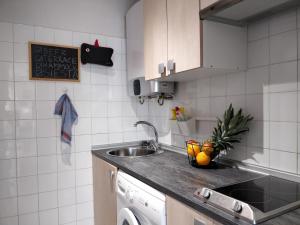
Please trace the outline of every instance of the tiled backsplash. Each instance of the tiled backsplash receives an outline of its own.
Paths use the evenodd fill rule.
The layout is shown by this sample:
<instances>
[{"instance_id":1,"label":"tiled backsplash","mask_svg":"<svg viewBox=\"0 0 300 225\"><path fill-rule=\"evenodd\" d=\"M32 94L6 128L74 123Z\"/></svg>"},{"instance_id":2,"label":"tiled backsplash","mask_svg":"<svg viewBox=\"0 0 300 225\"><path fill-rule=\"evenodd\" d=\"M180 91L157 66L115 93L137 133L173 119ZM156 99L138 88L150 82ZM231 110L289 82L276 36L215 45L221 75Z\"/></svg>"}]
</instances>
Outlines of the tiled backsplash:
<instances>
[{"instance_id":1,"label":"tiled backsplash","mask_svg":"<svg viewBox=\"0 0 300 225\"><path fill-rule=\"evenodd\" d=\"M59 224L78 225L93 225L93 208L91 158L91 145L130 141L147 137L142 127L134 128L133 123L140 119L147 119L148 113L148 104L141 105L128 97L126 86L125 39L92 34L7 23L0 23L0 209L0 225L55 225ZM79 46L82 42L93 43L97 37L102 45L114 47L114 67L110 68L92 65L81 65L81 83L68 82L29 81L27 42L32 40L51 43ZM79 115L78 122L75 126L73 132L73 142L71 148L61 142L59 138L61 119L53 115L55 103L66 89Z\"/></svg>"},{"instance_id":2,"label":"tiled backsplash","mask_svg":"<svg viewBox=\"0 0 300 225\"><path fill-rule=\"evenodd\" d=\"M231 103L237 108L243 108L247 113L251 113L255 119L251 125L250 132L241 144L227 156L232 159L263 167L300 175L300 145L299 132L300 112L299 103L300 97L299 92L299 66L300 40L299 30L300 26L300 9L287 11L252 24L248 28L248 71L240 73L201 79L195 82L180 83L175 101L165 106L158 111L151 103L150 108L150 116L153 120L164 111L167 119L170 106L179 105L184 105L190 110L194 116L210 117L221 116L227 106ZM214 123L209 121L200 121L196 124L199 131L193 137L201 140L207 138L211 133ZM167 143L179 146L184 146L184 141L191 137L173 134L171 135L167 124L161 134L165 139L170 136L173 138L167 138Z\"/></svg>"}]
</instances>

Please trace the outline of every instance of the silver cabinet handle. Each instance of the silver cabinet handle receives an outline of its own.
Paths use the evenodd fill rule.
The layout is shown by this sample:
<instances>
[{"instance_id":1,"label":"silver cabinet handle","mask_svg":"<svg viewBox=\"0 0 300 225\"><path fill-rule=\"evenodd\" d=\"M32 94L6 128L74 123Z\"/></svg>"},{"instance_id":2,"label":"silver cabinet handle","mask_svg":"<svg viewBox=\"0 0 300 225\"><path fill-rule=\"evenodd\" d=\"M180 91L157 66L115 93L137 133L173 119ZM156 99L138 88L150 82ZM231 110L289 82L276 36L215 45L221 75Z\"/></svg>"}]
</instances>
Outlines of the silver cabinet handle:
<instances>
[{"instance_id":1,"label":"silver cabinet handle","mask_svg":"<svg viewBox=\"0 0 300 225\"><path fill-rule=\"evenodd\" d=\"M205 223L196 219L194 219L194 225L207 225Z\"/></svg>"},{"instance_id":2,"label":"silver cabinet handle","mask_svg":"<svg viewBox=\"0 0 300 225\"><path fill-rule=\"evenodd\" d=\"M174 60L168 60L167 67L168 71L170 71L170 74L176 73L176 62L175 64Z\"/></svg>"},{"instance_id":3,"label":"silver cabinet handle","mask_svg":"<svg viewBox=\"0 0 300 225\"><path fill-rule=\"evenodd\" d=\"M115 173L116 175L115 171L109 171L108 173L110 181L111 189L113 192L115 189Z\"/></svg>"},{"instance_id":4,"label":"silver cabinet handle","mask_svg":"<svg viewBox=\"0 0 300 225\"><path fill-rule=\"evenodd\" d=\"M158 66L158 73L162 75L160 76L164 76L166 73L166 68L164 64L165 63L160 63Z\"/></svg>"}]
</instances>

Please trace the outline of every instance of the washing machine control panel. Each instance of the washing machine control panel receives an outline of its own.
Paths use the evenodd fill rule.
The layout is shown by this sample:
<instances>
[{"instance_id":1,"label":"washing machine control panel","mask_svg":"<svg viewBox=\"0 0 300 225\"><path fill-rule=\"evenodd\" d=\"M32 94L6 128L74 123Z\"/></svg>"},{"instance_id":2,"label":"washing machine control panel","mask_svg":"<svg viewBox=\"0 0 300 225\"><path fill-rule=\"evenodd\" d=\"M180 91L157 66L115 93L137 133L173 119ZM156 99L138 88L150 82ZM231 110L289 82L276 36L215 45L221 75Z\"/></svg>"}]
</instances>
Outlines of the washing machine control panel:
<instances>
[{"instance_id":1,"label":"washing machine control panel","mask_svg":"<svg viewBox=\"0 0 300 225\"><path fill-rule=\"evenodd\" d=\"M127 201L131 202L129 203L134 203L134 201L135 195L134 190L128 189L126 192L126 197Z\"/></svg>"}]
</instances>

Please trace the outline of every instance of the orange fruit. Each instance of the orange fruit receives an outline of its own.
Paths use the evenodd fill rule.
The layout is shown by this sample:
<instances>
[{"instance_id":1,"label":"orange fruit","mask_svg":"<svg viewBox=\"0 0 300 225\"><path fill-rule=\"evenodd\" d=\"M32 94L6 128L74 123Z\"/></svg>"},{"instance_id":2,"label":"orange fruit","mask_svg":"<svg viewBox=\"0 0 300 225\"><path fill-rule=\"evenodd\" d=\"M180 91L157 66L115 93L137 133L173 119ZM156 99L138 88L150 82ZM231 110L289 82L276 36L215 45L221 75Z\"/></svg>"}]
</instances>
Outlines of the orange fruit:
<instances>
[{"instance_id":1,"label":"orange fruit","mask_svg":"<svg viewBox=\"0 0 300 225\"><path fill-rule=\"evenodd\" d=\"M208 155L210 155L213 151L213 145L210 141L208 141L206 142L201 146L203 147L200 149Z\"/></svg>"},{"instance_id":2,"label":"orange fruit","mask_svg":"<svg viewBox=\"0 0 300 225\"><path fill-rule=\"evenodd\" d=\"M211 160L210 156L208 155L204 152L201 152L197 155L196 160L198 165L200 165L204 166L209 164Z\"/></svg>"},{"instance_id":3,"label":"orange fruit","mask_svg":"<svg viewBox=\"0 0 300 225\"><path fill-rule=\"evenodd\" d=\"M187 151L188 155L193 156L191 157L196 157L200 152L201 151L200 144L198 142L190 141L189 141L187 145Z\"/></svg>"}]
</instances>

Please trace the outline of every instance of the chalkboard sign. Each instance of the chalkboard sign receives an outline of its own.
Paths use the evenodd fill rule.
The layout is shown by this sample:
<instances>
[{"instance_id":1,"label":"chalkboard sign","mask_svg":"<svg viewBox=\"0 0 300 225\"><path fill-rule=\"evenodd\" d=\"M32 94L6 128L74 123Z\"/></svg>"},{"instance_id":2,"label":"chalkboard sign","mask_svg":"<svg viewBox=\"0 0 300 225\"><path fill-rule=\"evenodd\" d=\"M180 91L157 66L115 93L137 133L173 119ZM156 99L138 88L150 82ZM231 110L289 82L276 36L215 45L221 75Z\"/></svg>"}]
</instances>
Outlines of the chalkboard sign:
<instances>
[{"instance_id":1,"label":"chalkboard sign","mask_svg":"<svg viewBox=\"0 0 300 225\"><path fill-rule=\"evenodd\" d=\"M72 81L80 82L80 63L79 48L64 46L31 42L29 42L29 68L30 80L49 80Z\"/></svg>"}]
</instances>

